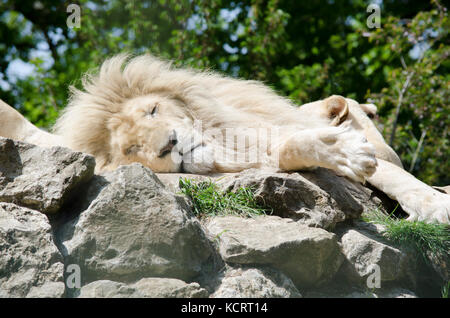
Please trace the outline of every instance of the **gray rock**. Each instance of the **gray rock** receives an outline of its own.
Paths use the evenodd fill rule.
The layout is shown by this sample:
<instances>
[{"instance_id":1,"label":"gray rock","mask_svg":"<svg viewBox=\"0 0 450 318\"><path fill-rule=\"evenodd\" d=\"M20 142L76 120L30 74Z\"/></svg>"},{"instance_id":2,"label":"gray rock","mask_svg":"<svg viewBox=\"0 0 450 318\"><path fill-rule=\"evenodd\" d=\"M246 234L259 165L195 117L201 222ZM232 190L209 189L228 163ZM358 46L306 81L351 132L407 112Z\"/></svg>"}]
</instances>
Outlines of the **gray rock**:
<instances>
[{"instance_id":1,"label":"gray rock","mask_svg":"<svg viewBox=\"0 0 450 318\"><path fill-rule=\"evenodd\" d=\"M77 187L89 180L94 175L95 161L92 156L60 147L45 148L0 137L0 201L13 203L49 214L57 212Z\"/></svg>"},{"instance_id":2,"label":"gray rock","mask_svg":"<svg viewBox=\"0 0 450 318\"><path fill-rule=\"evenodd\" d=\"M49 282L45 283L41 286L36 287L36 286L32 287L30 291L27 295L26 297L29 298L61 298L65 297L65 284L62 282Z\"/></svg>"},{"instance_id":3,"label":"gray rock","mask_svg":"<svg viewBox=\"0 0 450 318\"><path fill-rule=\"evenodd\" d=\"M260 269L252 268L245 269L241 268L231 268L225 272L224 276L221 280L220 284L211 296L213 298L299 298L303 296L300 293L289 278L282 273L276 270L265 268Z\"/></svg>"},{"instance_id":4,"label":"gray rock","mask_svg":"<svg viewBox=\"0 0 450 318\"><path fill-rule=\"evenodd\" d=\"M78 296L78 298L136 298L141 296L138 293L135 288L131 287L126 284L118 282L107 280L98 280L90 283L82 287Z\"/></svg>"},{"instance_id":5,"label":"gray rock","mask_svg":"<svg viewBox=\"0 0 450 318\"><path fill-rule=\"evenodd\" d=\"M165 278L144 278L133 284L128 284L106 280L95 281L82 287L78 296L80 298L203 298L208 297L208 292L196 283L191 283L189 284L177 279Z\"/></svg>"},{"instance_id":6,"label":"gray rock","mask_svg":"<svg viewBox=\"0 0 450 318\"><path fill-rule=\"evenodd\" d=\"M430 252L427 253L427 258L432 268L435 275L434 275L433 279L441 284L447 284L450 280L450 250L449 252L448 250L446 255L434 255Z\"/></svg>"},{"instance_id":7,"label":"gray rock","mask_svg":"<svg viewBox=\"0 0 450 318\"><path fill-rule=\"evenodd\" d=\"M417 256L406 252L393 246L384 240L381 236L377 236L367 230L362 226L345 229L340 239L346 260L342 268L342 273L346 276L346 280L365 286L369 277L374 278L375 273L379 271L381 288L386 283L396 282L399 286L404 285L410 287L416 287L416 282L415 277L417 274L418 265L416 261ZM375 231L380 229L375 227ZM356 224L361 223L365 222L357 222Z\"/></svg>"},{"instance_id":8,"label":"gray rock","mask_svg":"<svg viewBox=\"0 0 450 318\"><path fill-rule=\"evenodd\" d=\"M189 284L177 279L165 278L145 278L140 280L136 283L132 285L143 297L154 298L204 298L208 297L208 292L197 283L191 283Z\"/></svg>"},{"instance_id":9,"label":"gray rock","mask_svg":"<svg viewBox=\"0 0 450 318\"><path fill-rule=\"evenodd\" d=\"M53 242L52 232L46 216L41 213L9 203L0 203L0 297L62 297L64 293L63 275L64 271L63 258Z\"/></svg>"},{"instance_id":10,"label":"gray rock","mask_svg":"<svg viewBox=\"0 0 450 318\"><path fill-rule=\"evenodd\" d=\"M358 215L363 211L362 207L356 202L346 210L341 210L336 202L331 196L316 185L300 175L299 173L276 173L269 171L264 171L252 169L235 175L224 177L217 182L228 191L234 191L242 187L250 187L254 189L255 197L258 202L272 208L275 215L300 221L309 226L327 229L332 227L337 223L346 220L346 211Z\"/></svg>"},{"instance_id":11,"label":"gray rock","mask_svg":"<svg viewBox=\"0 0 450 318\"><path fill-rule=\"evenodd\" d=\"M111 280L119 282L128 282L135 281L143 277L163 277L176 278L189 281L201 272L203 263L210 257L213 250L198 221L190 212L183 198L176 196L164 187L157 177L148 169L139 164L133 164L128 166L122 166L113 172L94 177L80 201L84 203L85 210L74 219L62 225L58 230L58 241L66 259L66 264L76 264L80 266L83 284L98 280Z\"/></svg>"},{"instance_id":12,"label":"gray rock","mask_svg":"<svg viewBox=\"0 0 450 318\"><path fill-rule=\"evenodd\" d=\"M344 177L338 176L331 170L323 168L318 168L311 171L306 171L298 172L306 179L315 184L332 197L339 209L344 212L346 216L346 220L353 219L359 219L362 210L363 213L377 209L382 212L391 211L396 207L396 203L390 199L383 193L376 189L371 188L369 184L363 185L361 183L355 182Z\"/></svg>"},{"instance_id":13,"label":"gray rock","mask_svg":"<svg viewBox=\"0 0 450 318\"><path fill-rule=\"evenodd\" d=\"M409 290L402 288L371 289L373 290L365 289L366 290L353 288L347 291L342 291L327 288L321 291L308 292L305 296L305 298L417 298L418 296L413 292Z\"/></svg>"},{"instance_id":14,"label":"gray rock","mask_svg":"<svg viewBox=\"0 0 450 318\"><path fill-rule=\"evenodd\" d=\"M325 283L331 279L340 267L343 257L335 235L322 229L312 228L300 223L274 216L265 216L248 219L228 216L212 218L207 224L207 228L212 238L218 245L219 251L225 262L233 264L252 264L267 265L273 268L280 270L294 282L296 286L300 289Z\"/></svg>"}]
</instances>

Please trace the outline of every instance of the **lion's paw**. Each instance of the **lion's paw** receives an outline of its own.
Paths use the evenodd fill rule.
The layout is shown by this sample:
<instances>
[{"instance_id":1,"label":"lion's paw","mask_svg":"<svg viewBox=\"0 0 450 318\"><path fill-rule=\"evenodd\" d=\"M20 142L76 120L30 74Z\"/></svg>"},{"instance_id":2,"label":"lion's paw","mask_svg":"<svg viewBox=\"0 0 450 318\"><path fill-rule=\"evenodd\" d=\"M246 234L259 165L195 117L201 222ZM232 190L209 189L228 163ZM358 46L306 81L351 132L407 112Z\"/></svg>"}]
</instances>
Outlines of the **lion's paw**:
<instances>
[{"instance_id":1,"label":"lion's paw","mask_svg":"<svg viewBox=\"0 0 450 318\"><path fill-rule=\"evenodd\" d=\"M330 160L332 164L332 169L336 171L339 175L345 176L353 180L360 182L364 182L366 178L371 176L376 171L377 163L375 156L375 147L367 141L367 139L361 134L348 128L342 128L335 135L324 136L323 141L326 144L330 147Z\"/></svg>"},{"instance_id":2,"label":"lion's paw","mask_svg":"<svg viewBox=\"0 0 450 318\"><path fill-rule=\"evenodd\" d=\"M404 211L409 214L408 220L413 221L424 221L428 223L436 222L450 224L450 195L442 193L430 188L430 190L419 193L411 193L406 200L402 201L401 205Z\"/></svg>"}]
</instances>

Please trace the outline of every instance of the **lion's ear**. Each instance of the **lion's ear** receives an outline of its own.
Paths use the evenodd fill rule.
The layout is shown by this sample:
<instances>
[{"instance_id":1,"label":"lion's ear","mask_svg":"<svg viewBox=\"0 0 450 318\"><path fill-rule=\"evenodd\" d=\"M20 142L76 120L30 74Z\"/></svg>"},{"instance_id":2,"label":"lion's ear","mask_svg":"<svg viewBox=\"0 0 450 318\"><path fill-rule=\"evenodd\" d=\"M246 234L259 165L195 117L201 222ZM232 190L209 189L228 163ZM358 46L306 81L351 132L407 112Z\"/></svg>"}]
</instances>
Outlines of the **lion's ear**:
<instances>
[{"instance_id":1,"label":"lion's ear","mask_svg":"<svg viewBox=\"0 0 450 318\"><path fill-rule=\"evenodd\" d=\"M346 119L348 115L349 109L346 99L344 97L337 95L333 95L325 99L325 103L329 118L333 119L332 120L331 125L336 126L340 124Z\"/></svg>"}]
</instances>

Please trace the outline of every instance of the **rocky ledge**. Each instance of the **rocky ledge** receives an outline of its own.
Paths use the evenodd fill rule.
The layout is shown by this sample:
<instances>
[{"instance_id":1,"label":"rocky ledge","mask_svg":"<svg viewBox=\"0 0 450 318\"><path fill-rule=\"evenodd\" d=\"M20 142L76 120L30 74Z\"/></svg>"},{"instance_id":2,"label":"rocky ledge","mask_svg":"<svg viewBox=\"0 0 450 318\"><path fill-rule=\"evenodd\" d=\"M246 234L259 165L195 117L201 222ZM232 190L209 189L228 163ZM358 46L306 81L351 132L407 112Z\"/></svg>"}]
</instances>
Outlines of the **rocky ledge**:
<instances>
[{"instance_id":1,"label":"rocky ledge","mask_svg":"<svg viewBox=\"0 0 450 318\"><path fill-rule=\"evenodd\" d=\"M448 278L447 268L427 266L415 251L392 245L381 236L383 228L361 220L361 215L375 209L387 211L396 205L379 192L338 176L325 169L294 173L279 173L255 170L214 176L157 174L139 164L132 164L101 175L94 175L95 161L91 156L59 147L45 148L0 138L0 297L286 297L416 297L439 296L440 288ZM272 209L271 215L248 218L232 216L220 216L197 219L192 212L192 203L179 192L178 181L180 177L202 180L211 179L225 191L234 191L239 188L253 186L256 200Z\"/></svg>"}]
</instances>

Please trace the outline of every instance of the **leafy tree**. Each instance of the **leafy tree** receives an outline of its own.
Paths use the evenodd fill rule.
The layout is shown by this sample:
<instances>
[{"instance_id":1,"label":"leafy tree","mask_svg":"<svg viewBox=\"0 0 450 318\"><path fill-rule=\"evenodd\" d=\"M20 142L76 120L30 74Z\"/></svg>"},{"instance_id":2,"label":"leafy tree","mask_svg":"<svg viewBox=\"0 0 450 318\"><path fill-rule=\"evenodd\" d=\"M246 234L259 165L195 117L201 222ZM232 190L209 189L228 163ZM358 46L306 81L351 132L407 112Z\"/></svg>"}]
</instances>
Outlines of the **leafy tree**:
<instances>
[{"instance_id":1,"label":"leafy tree","mask_svg":"<svg viewBox=\"0 0 450 318\"><path fill-rule=\"evenodd\" d=\"M390 17L384 25L383 30L378 30L370 35L370 40L375 42L377 46L390 51L390 55L398 65L392 64L385 68L386 80L386 86L382 88L380 92L368 94L381 109L384 120L383 131L386 138L402 157L405 168L427 182L435 182L445 184L450 183L450 163L443 158L450 158L449 138L450 112L448 105L450 98L450 77L448 73L450 49L448 45L448 34L450 27L447 12L445 8L438 4L433 10L419 13L411 19L406 20ZM411 54L413 47L415 53Z\"/></svg>"},{"instance_id":2,"label":"leafy tree","mask_svg":"<svg viewBox=\"0 0 450 318\"><path fill-rule=\"evenodd\" d=\"M448 10L438 1L381 0L381 29L371 29L366 25L368 0L331 0L309 1L271 0L217 0L211 1L189 0L156 0L152 1L116 0L85 0L75 1L53 0L0 0L0 98L13 105L37 126L49 128L67 102L69 85L79 86L81 74L96 67L107 57L123 51L134 53L150 52L174 60L176 64L217 70L233 76L261 80L299 104L338 94L354 98L360 101L371 100L380 107L380 127L386 139L400 155L407 169L428 183L449 184L448 143L449 110L447 105L449 88L448 67ZM8 75L8 65L17 58L34 65L34 71L27 77L16 80ZM73 29L67 27L67 5L77 3L81 9L81 27Z\"/></svg>"}]
</instances>

